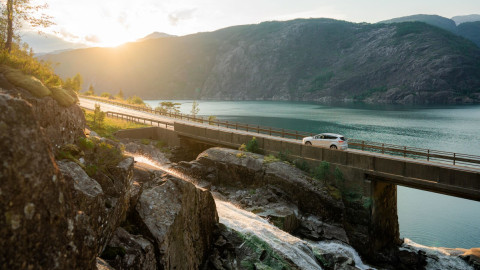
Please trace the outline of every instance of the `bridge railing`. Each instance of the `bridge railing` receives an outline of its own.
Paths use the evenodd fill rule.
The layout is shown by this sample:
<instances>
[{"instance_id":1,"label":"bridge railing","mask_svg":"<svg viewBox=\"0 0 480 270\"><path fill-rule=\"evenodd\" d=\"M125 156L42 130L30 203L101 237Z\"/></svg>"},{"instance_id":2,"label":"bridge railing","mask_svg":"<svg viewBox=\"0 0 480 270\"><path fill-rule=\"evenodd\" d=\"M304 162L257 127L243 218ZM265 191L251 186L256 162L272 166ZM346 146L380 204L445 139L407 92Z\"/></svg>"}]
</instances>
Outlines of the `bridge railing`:
<instances>
[{"instance_id":1,"label":"bridge railing","mask_svg":"<svg viewBox=\"0 0 480 270\"><path fill-rule=\"evenodd\" d=\"M107 110L106 115L111 117L128 121L147 124L150 123L150 125L155 126L153 125L161 126L167 128L168 128L168 126L174 127L173 123L167 121L163 121L155 119L141 117L133 116L127 114L109 111L108 112Z\"/></svg>"},{"instance_id":2,"label":"bridge railing","mask_svg":"<svg viewBox=\"0 0 480 270\"><path fill-rule=\"evenodd\" d=\"M463 165L480 167L480 156L450 152L397 145L353 139L348 139L348 143L350 148L366 151L410 158L447 163L455 165ZM215 126L273 136L298 140L304 137L316 135L313 133L284 129L227 121L215 119L209 119L208 117L196 116L178 113L173 113L156 110L143 106L137 106L89 96L82 96L82 97L123 107L136 110L177 119L191 121ZM138 122L151 123L156 123L158 126L163 125L174 125L167 122L153 119L131 116L126 114L111 112L106 113L114 116Z\"/></svg>"},{"instance_id":3,"label":"bridge railing","mask_svg":"<svg viewBox=\"0 0 480 270\"><path fill-rule=\"evenodd\" d=\"M353 139L349 139L348 144L350 148L366 151L405 157L406 158L421 159L429 161L433 161L450 163L454 165L467 165L480 166L480 156L457 153L451 152L419 148L382 143Z\"/></svg>"}]
</instances>

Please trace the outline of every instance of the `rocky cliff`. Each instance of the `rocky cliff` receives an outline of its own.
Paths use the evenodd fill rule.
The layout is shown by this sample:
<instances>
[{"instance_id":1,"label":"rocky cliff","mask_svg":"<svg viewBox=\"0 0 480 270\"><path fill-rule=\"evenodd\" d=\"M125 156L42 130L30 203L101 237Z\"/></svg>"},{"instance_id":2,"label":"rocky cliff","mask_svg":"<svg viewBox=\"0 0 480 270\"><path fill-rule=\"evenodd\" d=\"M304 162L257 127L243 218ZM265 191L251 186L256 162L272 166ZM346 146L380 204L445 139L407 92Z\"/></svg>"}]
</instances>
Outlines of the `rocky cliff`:
<instances>
[{"instance_id":1,"label":"rocky cliff","mask_svg":"<svg viewBox=\"0 0 480 270\"><path fill-rule=\"evenodd\" d=\"M298 100L328 102L337 101L363 101L375 103L461 103L480 102L480 49L471 42L445 30L419 22L411 22L387 24L358 24L327 19L298 20L283 22L267 22L256 25L235 26L209 33L202 33L180 37L171 37L128 44L116 49L100 48L85 49L44 56L43 59L61 63L55 70L64 76L72 76L78 72L98 90L121 89L128 95L136 94L149 99L175 98L180 99L258 100Z\"/></svg>"},{"instance_id":2,"label":"rocky cliff","mask_svg":"<svg viewBox=\"0 0 480 270\"><path fill-rule=\"evenodd\" d=\"M3 160L0 165L0 247L0 269L179 269L197 269L205 262L213 246L214 230L218 223L218 217L212 195L207 191L198 189L192 184L179 179L148 172L134 175L134 159L123 155L124 144L98 137L84 137L85 119L78 105L64 106L51 97L36 97L21 87L16 87L3 80L0 73L0 83L8 89L0 89L0 153ZM116 268L111 268L109 261Z\"/></svg>"}]
</instances>

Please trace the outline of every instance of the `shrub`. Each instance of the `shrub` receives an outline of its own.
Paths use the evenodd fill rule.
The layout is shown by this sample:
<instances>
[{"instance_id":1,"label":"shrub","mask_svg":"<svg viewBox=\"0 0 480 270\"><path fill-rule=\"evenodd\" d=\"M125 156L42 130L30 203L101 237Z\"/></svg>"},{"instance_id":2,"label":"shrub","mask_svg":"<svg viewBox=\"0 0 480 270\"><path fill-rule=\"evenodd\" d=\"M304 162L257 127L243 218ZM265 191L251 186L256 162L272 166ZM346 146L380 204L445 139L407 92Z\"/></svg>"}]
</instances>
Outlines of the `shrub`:
<instances>
[{"instance_id":1,"label":"shrub","mask_svg":"<svg viewBox=\"0 0 480 270\"><path fill-rule=\"evenodd\" d=\"M214 123L217 119L217 117L212 115L211 114L208 118L209 125L214 125Z\"/></svg>"},{"instance_id":2,"label":"shrub","mask_svg":"<svg viewBox=\"0 0 480 270\"><path fill-rule=\"evenodd\" d=\"M329 175L330 171L330 165L328 162L324 161L322 161L320 165L314 169L313 174L313 178L317 180L323 180L325 184Z\"/></svg>"},{"instance_id":3,"label":"shrub","mask_svg":"<svg viewBox=\"0 0 480 270\"><path fill-rule=\"evenodd\" d=\"M95 145L94 144L90 139L86 138L79 138L77 141L78 146L82 149L85 150L91 150L93 149Z\"/></svg>"},{"instance_id":4,"label":"shrub","mask_svg":"<svg viewBox=\"0 0 480 270\"><path fill-rule=\"evenodd\" d=\"M339 168L337 166L334 171L334 175L337 186L341 188L342 192L344 189L344 178L343 174Z\"/></svg>"},{"instance_id":5,"label":"shrub","mask_svg":"<svg viewBox=\"0 0 480 270\"><path fill-rule=\"evenodd\" d=\"M155 147L158 147L156 148L161 149L165 147L166 143L163 141L160 140L156 142Z\"/></svg>"},{"instance_id":6,"label":"shrub","mask_svg":"<svg viewBox=\"0 0 480 270\"><path fill-rule=\"evenodd\" d=\"M310 171L310 167L308 163L304 160L297 160L299 159L295 160L294 161L293 163L295 167L305 172L309 172Z\"/></svg>"},{"instance_id":7,"label":"shrub","mask_svg":"<svg viewBox=\"0 0 480 270\"><path fill-rule=\"evenodd\" d=\"M111 96L111 94L107 92L103 92L103 94L102 92L100 96L106 98L110 98Z\"/></svg>"},{"instance_id":8,"label":"shrub","mask_svg":"<svg viewBox=\"0 0 480 270\"><path fill-rule=\"evenodd\" d=\"M247 143L246 148L246 150L249 152L255 153L259 153L259 148L258 143L255 137L254 137Z\"/></svg>"},{"instance_id":9,"label":"shrub","mask_svg":"<svg viewBox=\"0 0 480 270\"><path fill-rule=\"evenodd\" d=\"M145 145L149 145L150 144L150 140L148 139L141 139L141 143Z\"/></svg>"},{"instance_id":10,"label":"shrub","mask_svg":"<svg viewBox=\"0 0 480 270\"><path fill-rule=\"evenodd\" d=\"M246 145L244 144L242 144L239 148L238 150L243 151L248 151L246 149Z\"/></svg>"},{"instance_id":11,"label":"shrub","mask_svg":"<svg viewBox=\"0 0 480 270\"><path fill-rule=\"evenodd\" d=\"M139 97L135 95L133 96L128 98L127 102L130 104L139 105L145 105L144 101Z\"/></svg>"},{"instance_id":12,"label":"shrub","mask_svg":"<svg viewBox=\"0 0 480 270\"><path fill-rule=\"evenodd\" d=\"M278 154L278 157L280 160L289 162L290 161L289 158L290 153L287 149L285 152L280 151Z\"/></svg>"},{"instance_id":13,"label":"shrub","mask_svg":"<svg viewBox=\"0 0 480 270\"><path fill-rule=\"evenodd\" d=\"M95 108L93 116L93 126L96 127L102 127L105 117L105 112L102 112L99 104L95 104Z\"/></svg>"}]
</instances>

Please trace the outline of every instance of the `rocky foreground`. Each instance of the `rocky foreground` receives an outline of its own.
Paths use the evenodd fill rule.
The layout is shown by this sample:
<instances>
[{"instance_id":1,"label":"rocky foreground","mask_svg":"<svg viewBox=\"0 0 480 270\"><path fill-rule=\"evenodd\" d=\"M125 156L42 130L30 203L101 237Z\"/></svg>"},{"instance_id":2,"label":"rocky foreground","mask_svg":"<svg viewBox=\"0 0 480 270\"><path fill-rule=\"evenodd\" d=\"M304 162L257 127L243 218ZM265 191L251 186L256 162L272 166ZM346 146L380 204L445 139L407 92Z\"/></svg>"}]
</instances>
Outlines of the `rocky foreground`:
<instances>
[{"instance_id":1,"label":"rocky foreground","mask_svg":"<svg viewBox=\"0 0 480 270\"><path fill-rule=\"evenodd\" d=\"M200 154L196 160L174 163L170 148L157 148L154 144L125 140L121 142L84 134L85 122L82 111L76 106L63 107L49 97L36 98L13 87L8 90L0 90L0 206L0 269L321 269L355 269L368 267L343 253L326 247L301 244L325 241L342 246L352 245L359 251L370 242L363 203L343 200L337 187L316 180L290 165L280 161L271 161L260 155L230 149L212 148ZM258 222L295 235L301 252L307 255L313 267L309 268L290 258L288 254L257 235L220 223L215 200L221 200L223 212L236 205L239 212L247 210ZM422 251L396 248L375 256L363 256L369 263L388 269L422 269L430 258ZM152 158L156 163L136 161L127 152ZM465 258L479 269L473 252Z\"/></svg>"}]
</instances>

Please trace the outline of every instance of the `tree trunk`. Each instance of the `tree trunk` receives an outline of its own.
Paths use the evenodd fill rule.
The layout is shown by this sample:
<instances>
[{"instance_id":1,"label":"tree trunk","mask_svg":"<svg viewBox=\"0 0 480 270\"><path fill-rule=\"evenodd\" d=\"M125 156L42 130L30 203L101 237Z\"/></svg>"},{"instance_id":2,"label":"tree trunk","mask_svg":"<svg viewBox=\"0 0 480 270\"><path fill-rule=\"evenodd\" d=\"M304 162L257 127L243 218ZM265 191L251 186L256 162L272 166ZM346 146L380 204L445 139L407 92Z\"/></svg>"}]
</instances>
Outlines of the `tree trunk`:
<instances>
[{"instance_id":1,"label":"tree trunk","mask_svg":"<svg viewBox=\"0 0 480 270\"><path fill-rule=\"evenodd\" d=\"M11 52L12 47L13 35L13 1L15 0L7 0L7 38L5 46L5 49L9 52Z\"/></svg>"}]
</instances>

